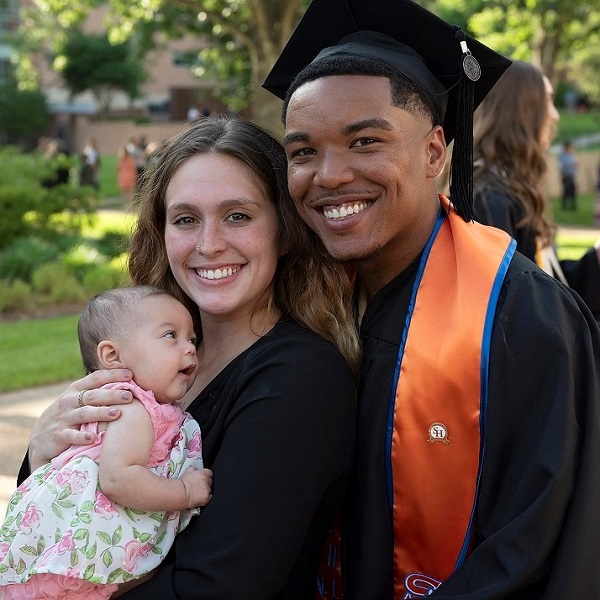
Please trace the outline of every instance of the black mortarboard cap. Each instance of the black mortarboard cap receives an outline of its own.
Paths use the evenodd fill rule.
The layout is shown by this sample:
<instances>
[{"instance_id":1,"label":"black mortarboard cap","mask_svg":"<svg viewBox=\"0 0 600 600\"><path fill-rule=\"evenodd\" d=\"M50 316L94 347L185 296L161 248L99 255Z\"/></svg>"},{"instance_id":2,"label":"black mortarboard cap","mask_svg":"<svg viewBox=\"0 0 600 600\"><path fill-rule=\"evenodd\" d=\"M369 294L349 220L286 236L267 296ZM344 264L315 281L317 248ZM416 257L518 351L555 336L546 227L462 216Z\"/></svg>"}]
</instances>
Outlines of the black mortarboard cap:
<instances>
[{"instance_id":1,"label":"black mortarboard cap","mask_svg":"<svg viewBox=\"0 0 600 600\"><path fill-rule=\"evenodd\" d=\"M296 76L313 60L344 53L374 59L385 63L404 75L423 90L433 104L440 109L447 103L443 125L446 142L454 141L451 174L451 199L458 213L467 221L472 219L472 165L473 143L472 131L473 111L512 62L410 0L313 0L263 84L264 88L283 99Z\"/></svg>"}]
</instances>

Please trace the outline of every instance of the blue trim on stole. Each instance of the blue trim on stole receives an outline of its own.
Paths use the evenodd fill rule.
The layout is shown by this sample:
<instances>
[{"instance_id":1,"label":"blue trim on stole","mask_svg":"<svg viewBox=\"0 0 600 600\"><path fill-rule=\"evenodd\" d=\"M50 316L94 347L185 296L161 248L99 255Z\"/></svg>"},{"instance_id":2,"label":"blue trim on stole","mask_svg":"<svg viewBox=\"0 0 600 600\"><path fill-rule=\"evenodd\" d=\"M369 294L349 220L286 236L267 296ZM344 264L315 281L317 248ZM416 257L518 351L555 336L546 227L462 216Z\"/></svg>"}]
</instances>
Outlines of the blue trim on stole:
<instances>
[{"instance_id":1,"label":"blue trim on stole","mask_svg":"<svg viewBox=\"0 0 600 600\"><path fill-rule=\"evenodd\" d=\"M455 570L462 565L467 556L470 547L479 492L485 447L485 434L489 385L489 360L492 328L496 312L499 295L507 271L516 249L516 241L512 238L501 262L493 284L487 309L482 340L480 374L480 451L478 472L473 507L464 541L455 565Z\"/></svg>"},{"instance_id":2,"label":"blue trim on stole","mask_svg":"<svg viewBox=\"0 0 600 600\"><path fill-rule=\"evenodd\" d=\"M402 336L392 384L391 393L389 403L387 427L386 431L385 456L386 488L387 492L388 504L391 512L393 508L392 468L391 459L391 448L394 424L395 397L397 388L402 360L406 344L406 341L415 305L415 301L418 289L423 276L431 248L446 217L446 213L441 207L432 232L424 248L420 261L412 292Z\"/></svg>"}]
</instances>

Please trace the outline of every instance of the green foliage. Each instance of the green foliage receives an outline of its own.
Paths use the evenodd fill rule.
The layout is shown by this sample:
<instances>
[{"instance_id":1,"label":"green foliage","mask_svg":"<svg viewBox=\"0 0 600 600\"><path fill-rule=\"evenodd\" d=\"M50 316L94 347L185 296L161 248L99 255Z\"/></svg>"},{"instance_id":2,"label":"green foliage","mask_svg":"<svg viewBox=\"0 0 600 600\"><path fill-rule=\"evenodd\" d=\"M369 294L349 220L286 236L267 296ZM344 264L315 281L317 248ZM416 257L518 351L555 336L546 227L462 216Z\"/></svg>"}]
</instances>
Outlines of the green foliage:
<instances>
[{"instance_id":1,"label":"green foliage","mask_svg":"<svg viewBox=\"0 0 600 600\"><path fill-rule=\"evenodd\" d=\"M247 49L237 44L230 38L225 40L220 39L220 43L200 50L192 67L192 73L198 78L203 77L224 82L222 86L219 86L217 94L221 101L232 111L240 111L250 102L251 67L248 55ZM227 61L220 59L224 54L227 55Z\"/></svg>"},{"instance_id":2,"label":"green foliage","mask_svg":"<svg viewBox=\"0 0 600 600\"><path fill-rule=\"evenodd\" d=\"M96 246L89 242L85 241L79 243L70 249L71 250L63 255L61 261L68 269L70 273L81 279L83 276L91 267L96 266L106 261L106 257L99 252Z\"/></svg>"},{"instance_id":3,"label":"green foliage","mask_svg":"<svg viewBox=\"0 0 600 600\"><path fill-rule=\"evenodd\" d=\"M95 35L75 29L71 33L55 62L55 66L61 73L72 95L91 91L105 113L109 108L114 91L124 91L131 99L139 96L139 88L147 76L139 58L135 56L131 45L128 41L112 44L106 35Z\"/></svg>"},{"instance_id":4,"label":"green foliage","mask_svg":"<svg viewBox=\"0 0 600 600\"><path fill-rule=\"evenodd\" d=\"M94 209L96 193L91 187L75 187L70 184L64 184L49 188L43 186L43 182L49 178L55 167L54 162L49 162L39 153L24 154L12 147L0 148L0 212L3 216L0 220L0 250L7 247L16 239L34 236L42 238L58 234L65 235L78 231L81 227L84 220Z\"/></svg>"},{"instance_id":5,"label":"green foliage","mask_svg":"<svg viewBox=\"0 0 600 600\"><path fill-rule=\"evenodd\" d=\"M46 263L33 273L32 278L33 290L38 294L38 305L55 305L77 303L83 302L89 297L88 293L75 277L69 270L68 266L61 262Z\"/></svg>"},{"instance_id":6,"label":"green foliage","mask_svg":"<svg viewBox=\"0 0 600 600\"><path fill-rule=\"evenodd\" d=\"M0 85L0 139L5 144L18 144L29 146L48 125L50 120L44 95L40 91L20 90L16 85L10 84Z\"/></svg>"},{"instance_id":7,"label":"green foliage","mask_svg":"<svg viewBox=\"0 0 600 600\"><path fill-rule=\"evenodd\" d=\"M13 240L29 233L29 228L24 222L24 215L43 202L44 192L38 177L39 162L29 156L10 148L0 149L0 212L2 216L0 223L0 248L7 245Z\"/></svg>"},{"instance_id":8,"label":"green foliage","mask_svg":"<svg viewBox=\"0 0 600 600\"><path fill-rule=\"evenodd\" d=\"M46 240L35 237L30 238L18 238L4 250L0 254L0 272L3 278L7 280L21 279L24 281L30 281L33 273L39 265L55 260L59 253L57 248Z\"/></svg>"},{"instance_id":9,"label":"green foliage","mask_svg":"<svg viewBox=\"0 0 600 600\"><path fill-rule=\"evenodd\" d=\"M33 304L32 295L32 286L20 279L12 281L2 279L0 282L0 313L15 310L27 310L32 308Z\"/></svg>"},{"instance_id":10,"label":"green foliage","mask_svg":"<svg viewBox=\"0 0 600 600\"><path fill-rule=\"evenodd\" d=\"M600 64L600 0L556 0L550 3L540 0L495 0L484 2L478 0L474 6L469 5L467 13L471 15L468 22L470 31L481 41L512 58L532 62L541 67L557 88L560 81L568 81L570 86L586 93L596 102L600 101L600 83L597 75ZM437 0L448 5L452 0ZM458 0L463 4L467 0Z\"/></svg>"},{"instance_id":11,"label":"green foliage","mask_svg":"<svg viewBox=\"0 0 600 600\"><path fill-rule=\"evenodd\" d=\"M118 231L107 231L102 238L97 239L96 246L98 251L107 257L112 258L118 257L127 250L129 237L126 233Z\"/></svg>"},{"instance_id":12,"label":"green foliage","mask_svg":"<svg viewBox=\"0 0 600 600\"><path fill-rule=\"evenodd\" d=\"M87 290L92 294L96 294L107 289L111 289L117 287L127 286L131 283L126 273L118 262L113 262L100 265L86 272L83 279L83 282Z\"/></svg>"}]
</instances>

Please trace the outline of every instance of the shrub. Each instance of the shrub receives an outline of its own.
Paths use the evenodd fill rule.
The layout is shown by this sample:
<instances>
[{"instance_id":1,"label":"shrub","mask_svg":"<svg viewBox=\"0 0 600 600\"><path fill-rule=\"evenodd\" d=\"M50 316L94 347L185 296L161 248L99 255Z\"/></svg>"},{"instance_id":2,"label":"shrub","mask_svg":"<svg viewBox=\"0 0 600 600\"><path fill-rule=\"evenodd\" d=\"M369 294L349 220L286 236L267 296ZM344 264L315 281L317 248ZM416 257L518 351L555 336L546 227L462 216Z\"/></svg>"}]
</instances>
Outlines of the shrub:
<instances>
[{"instance_id":1,"label":"shrub","mask_svg":"<svg viewBox=\"0 0 600 600\"><path fill-rule=\"evenodd\" d=\"M84 288L69 271L67 265L61 262L56 261L42 266L33 273L32 278L33 289L37 296L37 304L40 306L46 306L54 304L69 303L77 303L83 301L89 295Z\"/></svg>"},{"instance_id":2,"label":"shrub","mask_svg":"<svg viewBox=\"0 0 600 600\"><path fill-rule=\"evenodd\" d=\"M61 257L61 262L68 267L69 272L75 276L78 280L82 280L85 273L93 267L101 264L107 260L106 257L99 253L96 247L87 242L82 242L75 246Z\"/></svg>"},{"instance_id":3,"label":"shrub","mask_svg":"<svg viewBox=\"0 0 600 600\"><path fill-rule=\"evenodd\" d=\"M42 185L48 176L48 165L42 155L34 153L28 154L22 153L14 148L0 148L0 211L2 215L0 222L0 248L7 247L16 239L35 235L42 237L49 231L57 231L61 233L70 233L80 230L84 218L95 209L97 193L93 188L75 187L70 184L63 184L49 188ZM56 214L63 217L57 219Z\"/></svg>"},{"instance_id":4,"label":"shrub","mask_svg":"<svg viewBox=\"0 0 600 600\"><path fill-rule=\"evenodd\" d=\"M89 299L89 293L74 277L70 276L65 279L60 285L53 286L50 292L50 299L52 303L58 305L62 304L81 303Z\"/></svg>"},{"instance_id":5,"label":"shrub","mask_svg":"<svg viewBox=\"0 0 600 600\"><path fill-rule=\"evenodd\" d=\"M84 275L83 282L84 286L90 293L94 295L105 290L128 285L129 279L120 266L114 262L100 265L91 269Z\"/></svg>"},{"instance_id":6,"label":"shrub","mask_svg":"<svg viewBox=\"0 0 600 600\"><path fill-rule=\"evenodd\" d=\"M21 279L26 282L31 281L32 273L41 265L55 260L58 256L58 249L49 242L38 237L27 239L21 238L13 241L10 246L0 253L0 272L3 278L9 280Z\"/></svg>"},{"instance_id":7,"label":"shrub","mask_svg":"<svg viewBox=\"0 0 600 600\"><path fill-rule=\"evenodd\" d=\"M0 314L12 310L29 310L33 304L31 285L19 279L12 281L0 280Z\"/></svg>"},{"instance_id":8,"label":"shrub","mask_svg":"<svg viewBox=\"0 0 600 600\"><path fill-rule=\"evenodd\" d=\"M67 280L73 277L66 265L59 261L55 261L41 266L32 274L32 281L33 289L36 294L49 295L54 287L63 283Z\"/></svg>"},{"instance_id":9,"label":"shrub","mask_svg":"<svg viewBox=\"0 0 600 600\"><path fill-rule=\"evenodd\" d=\"M50 116L47 109L45 97L40 91L32 91L20 90L14 81L9 81L0 86L0 129L6 137L10 143L23 143L36 136L47 127L50 121Z\"/></svg>"},{"instance_id":10,"label":"shrub","mask_svg":"<svg viewBox=\"0 0 600 600\"><path fill-rule=\"evenodd\" d=\"M107 231L103 237L99 238L96 242L96 246L101 253L110 258L117 257L128 249L129 234L116 231Z\"/></svg>"}]
</instances>

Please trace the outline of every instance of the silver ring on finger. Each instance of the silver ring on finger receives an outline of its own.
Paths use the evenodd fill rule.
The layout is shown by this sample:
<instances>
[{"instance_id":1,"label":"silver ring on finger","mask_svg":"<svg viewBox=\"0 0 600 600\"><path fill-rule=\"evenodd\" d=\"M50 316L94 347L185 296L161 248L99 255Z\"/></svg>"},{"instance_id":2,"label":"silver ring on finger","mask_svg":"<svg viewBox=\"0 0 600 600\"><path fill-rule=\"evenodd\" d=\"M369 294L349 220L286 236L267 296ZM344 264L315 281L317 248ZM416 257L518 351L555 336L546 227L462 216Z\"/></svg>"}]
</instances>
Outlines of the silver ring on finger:
<instances>
[{"instance_id":1,"label":"silver ring on finger","mask_svg":"<svg viewBox=\"0 0 600 600\"><path fill-rule=\"evenodd\" d=\"M86 392L88 390L83 390L78 393L78 403L79 407L84 407L83 400L83 396Z\"/></svg>"}]
</instances>

